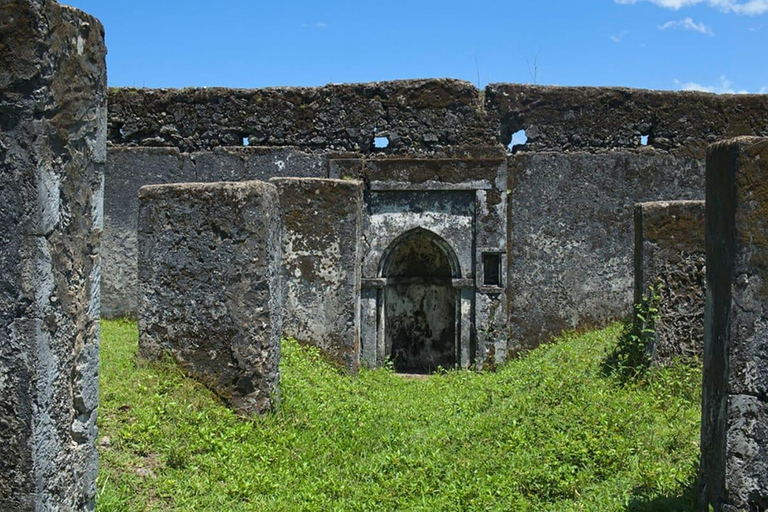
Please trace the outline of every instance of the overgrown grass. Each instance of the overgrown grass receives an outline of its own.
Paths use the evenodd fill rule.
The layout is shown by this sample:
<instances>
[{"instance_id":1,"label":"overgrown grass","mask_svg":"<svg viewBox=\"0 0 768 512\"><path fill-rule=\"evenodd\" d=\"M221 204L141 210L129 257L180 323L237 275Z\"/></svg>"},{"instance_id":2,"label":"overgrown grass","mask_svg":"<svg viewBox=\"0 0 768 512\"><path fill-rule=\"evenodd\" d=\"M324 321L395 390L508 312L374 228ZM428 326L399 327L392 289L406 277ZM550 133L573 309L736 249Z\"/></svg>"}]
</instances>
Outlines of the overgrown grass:
<instances>
[{"instance_id":1,"label":"overgrown grass","mask_svg":"<svg viewBox=\"0 0 768 512\"><path fill-rule=\"evenodd\" d=\"M109 446L102 446L97 505L100 510L548 510L692 510L699 434L700 369L686 365L652 372L643 384L623 385L601 373L600 362L616 343L619 326L583 335L565 337L504 366L496 374L453 371L424 380L406 380L385 369L363 372L356 378L341 375L315 352L291 342L283 342L281 410L277 413L252 420L241 420L217 402L210 392L180 374L172 365L136 367L137 333L134 323L103 321L102 339L100 435L110 437Z\"/></svg>"}]
</instances>

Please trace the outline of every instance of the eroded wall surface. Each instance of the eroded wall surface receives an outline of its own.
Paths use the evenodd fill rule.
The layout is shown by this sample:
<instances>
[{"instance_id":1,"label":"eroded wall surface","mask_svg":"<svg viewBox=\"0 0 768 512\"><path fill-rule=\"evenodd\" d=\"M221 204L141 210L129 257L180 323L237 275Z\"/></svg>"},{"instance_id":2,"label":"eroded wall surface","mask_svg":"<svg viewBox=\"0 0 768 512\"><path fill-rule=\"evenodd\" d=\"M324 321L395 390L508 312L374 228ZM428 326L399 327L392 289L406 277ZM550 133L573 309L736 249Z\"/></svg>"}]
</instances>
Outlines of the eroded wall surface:
<instances>
[{"instance_id":1,"label":"eroded wall surface","mask_svg":"<svg viewBox=\"0 0 768 512\"><path fill-rule=\"evenodd\" d=\"M706 260L704 234L705 201L660 201L637 204L635 211L634 303L639 305L643 297L657 296L659 300L654 344L651 348L651 357L656 364L667 364L676 359L701 359L703 355L703 342Z\"/></svg>"},{"instance_id":2,"label":"eroded wall surface","mask_svg":"<svg viewBox=\"0 0 768 512\"><path fill-rule=\"evenodd\" d=\"M334 361L353 373L357 373L360 357L359 311L361 269L363 189L361 182L325 179L297 178L275 178L270 181L277 187L285 226L283 272L285 288L285 303L283 333L300 341L319 347Z\"/></svg>"},{"instance_id":3,"label":"eroded wall surface","mask_svg":"<svg viewBox=\"0 0 768 512\"><path fill-rule=\"evenodd\" d=\"M243 162L231 154L252 149L216 149L221 145L264 145L268 151L294 150L323 160L319 167L284 167L282 177L309 168L318 173L293 175L360 179L371 193L472 189L477 195L479 225L471 278L478 281L484 255L504 250L501 285L483 289L468 307L476 317L478 360L503 360L507 353L536 345L563 330L601 325L629 314L632 302L633 204L641 201L702 199L704 194L704 147L713 140L740 135L768 135L768 97L764 95L718 95L695 92L651 91L621 88L555 87L492 83L482 91L458 80L412 80L364 84L333 85L319 88L278 88L258 90L201 89L173 90L124 89L110 92L110 139L115 148L164 146L198 154L197 165L218 151L228 153L216 172L220 179L241 179ZM527 144L514 147L498 175L490 178L484 167L506 148L516 131L525 130ZM363 304L379 292L363 289ZM364 308L364 316L376 313Z\"/></svg>"},{"instance_id":4,"label":"eroded wall surface","mask_svg":"<svg viewBox=\"0 0 768 512\"><path fill-rule=\"evenodd\" d=\"M106 78L104 30L96 18L50 1L0 0L0 213L0 509L18 511L47 510L93 510L96 491L97 454L95 445L98 390L99 299L99 260L106 137Z\"/></svg>"},{"instance_id":5,"label":"eroded wall surface","mask_svg":"<svg viewBox=\"0 0 768 512\"><path fill-rule=\"evenodd\" d=\"M708 149L707 168L706 216L707 288L704 347L704 370L700 480L699 484L700 510L707 510L710 505L717 511L764 510L768 508L768 138L743 137L714 144Z\"/></svg>"},{"instance_id":6,"label":"eroded wall surface","mask_svg":"<svg viewBox=\"0 0 768 512\"><path fill-rule=\"evenodd\" d=\"M278 401L280 342L282 326L283 294L281 274L282 250L282 225L277 191L273 184L256 181L234 183L150 185L140 189L139 236L139 357L156 361L169 353L186 372L207 385L232 407L242 414L260 414L274 408Z\"/></svg>"},{"instance_id":7,"label":"eroded wall surface","mask_svg":"<svg viewBox=\"0 0 768 512\"><path fill-rule=\"evenodd\" d=\"M326 177L325 155L286 148L230 147L184 154L174 147L140 147L112 146L108 152L105 193L105 230L103 240L102 315L108 318L137 316L137 243L138 191L143 185L193 182L264 180L277 176Z\"/></svg>"},{"instance_id":8,"label":"eroded wall surface","mask_svg":"<svg viewBox=\"0 0 768 512\"><path fill-rule=\"evenodd\" d=\"M630 313L633 297L634 203L673 197L681 199L701 199L704 188L704 167L700 161L649 150L640 152L621 151L598 153L575 152L569 153L518 153L510 158L509 255L510 350L535 346L564 330L601 325Z\"/></svg>"}]
</instances>

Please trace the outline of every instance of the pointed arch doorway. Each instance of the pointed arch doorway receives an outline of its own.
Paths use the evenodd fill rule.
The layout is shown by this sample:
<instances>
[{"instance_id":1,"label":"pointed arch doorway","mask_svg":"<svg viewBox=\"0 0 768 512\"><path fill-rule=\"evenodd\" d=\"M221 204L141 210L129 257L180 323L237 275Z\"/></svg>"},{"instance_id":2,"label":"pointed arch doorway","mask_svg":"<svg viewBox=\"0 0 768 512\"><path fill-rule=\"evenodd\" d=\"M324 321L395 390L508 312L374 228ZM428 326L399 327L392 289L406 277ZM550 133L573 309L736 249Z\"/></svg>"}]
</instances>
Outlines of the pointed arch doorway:
<instances>
[{"instance_id":1,"label":"pointed arch doorway","mask_svg":"<svg viewBox=\"0 0 768 512\"><path fill-rule=\"evenodd\" d=\"M453 279L461 277L458 259L449 244L437 234L422 228L416 228L401 235L393 241L383 254L379 268L379 276L385 279L383 313L385 353L391 358L397 371L403 373L432 373L439 367L452 368L457 365L459 350L459 314L460 298L458 290L453 287Z\"/></svg>"}]
</instances>

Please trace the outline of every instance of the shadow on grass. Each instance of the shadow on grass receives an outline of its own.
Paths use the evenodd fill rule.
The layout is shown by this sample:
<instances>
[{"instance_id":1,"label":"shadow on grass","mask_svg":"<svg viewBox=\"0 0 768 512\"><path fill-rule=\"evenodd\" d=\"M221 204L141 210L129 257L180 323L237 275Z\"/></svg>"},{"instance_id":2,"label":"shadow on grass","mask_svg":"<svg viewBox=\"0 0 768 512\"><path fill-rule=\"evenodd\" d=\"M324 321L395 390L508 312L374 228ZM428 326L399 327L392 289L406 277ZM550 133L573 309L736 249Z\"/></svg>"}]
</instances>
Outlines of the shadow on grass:
<instances>
[{"instance_id":1,"label":"shadow on grass","mask_svg":"<svg viewBox=\"0 0 768 512\"><path fill-rule=\"evenodd\" d=\"M677 495L673 496L654 496L655 493L643 487L639 487L633 490L633 495L627 508L627 512L693 512L697 510L697 491L698 485L696 473L693 475Z\"/></svg>"}]
</instances>

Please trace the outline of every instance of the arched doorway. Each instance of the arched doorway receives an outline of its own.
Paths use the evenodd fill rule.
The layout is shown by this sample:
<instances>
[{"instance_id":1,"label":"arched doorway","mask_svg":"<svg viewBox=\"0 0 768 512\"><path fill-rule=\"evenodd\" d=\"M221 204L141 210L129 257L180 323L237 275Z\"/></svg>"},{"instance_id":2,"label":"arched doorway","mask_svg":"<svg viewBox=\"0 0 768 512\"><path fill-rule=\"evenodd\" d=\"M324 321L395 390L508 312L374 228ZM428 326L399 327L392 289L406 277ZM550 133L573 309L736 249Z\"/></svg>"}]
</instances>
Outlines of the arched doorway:
<instances>
[{"instance_id":1,"label":"arched doorway","mask_svg":"<svg viewBox=\"0 0 768 512\"><path fill-rule=\"evenodd\" d=\"M455 367L457 362L457 294L452 285L452 279L459 276L458 260L447 242L431 231L418 228L399 236L384 253L379 275L387 280L384 291L385 352L392 358L396 371L404 373L431 373L439 367L448 368Z\"/></svg>"}]
</instances>

